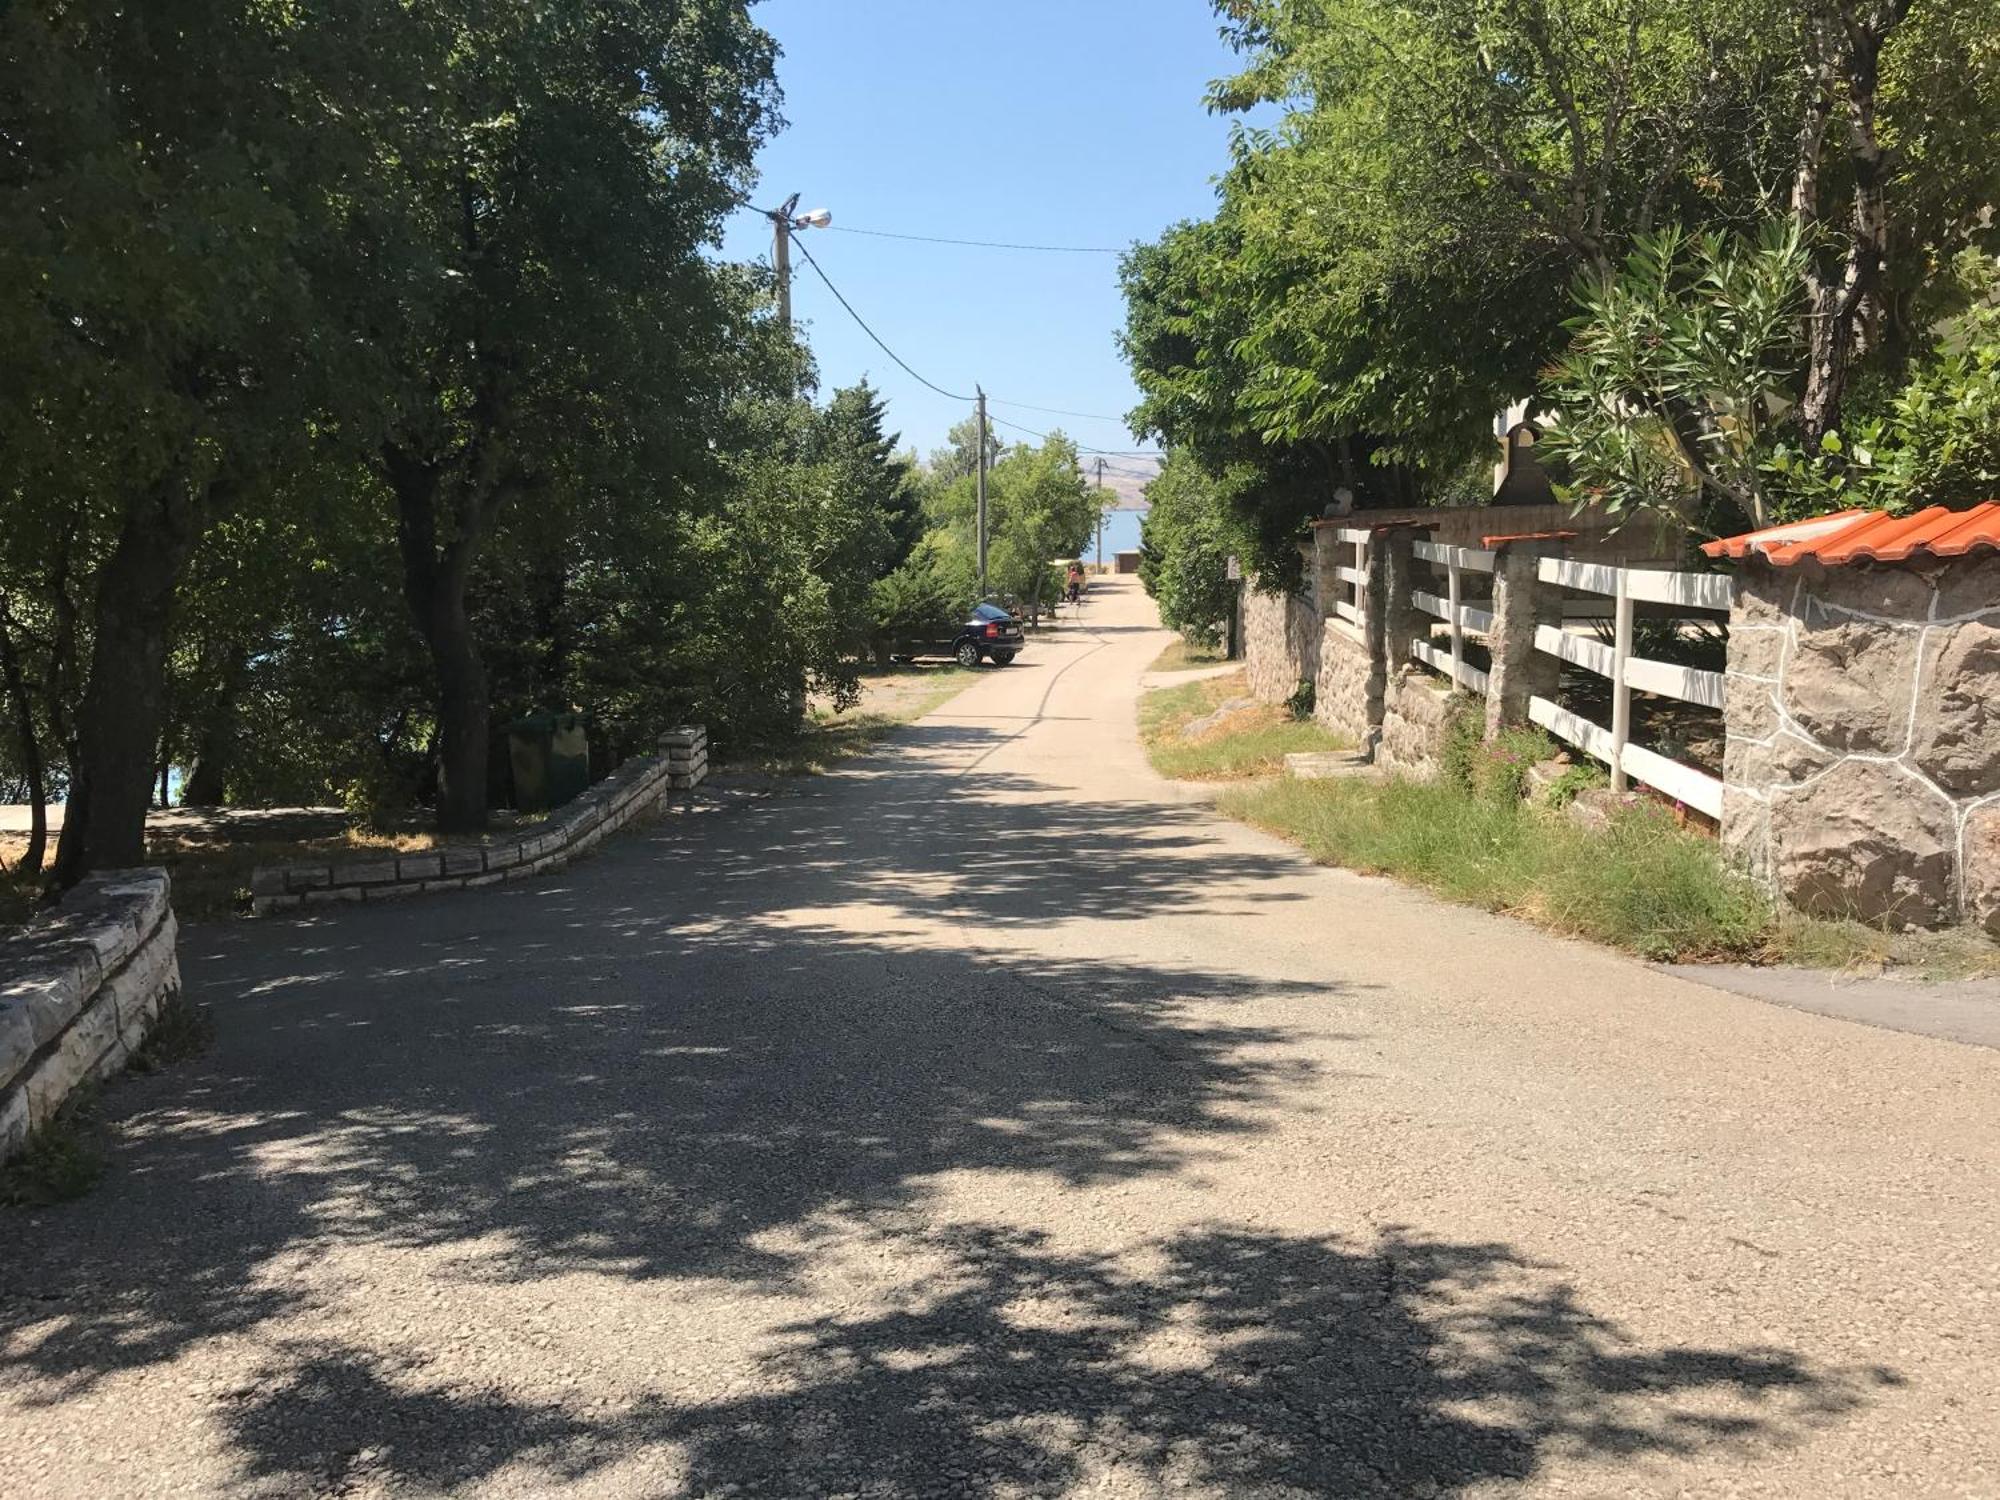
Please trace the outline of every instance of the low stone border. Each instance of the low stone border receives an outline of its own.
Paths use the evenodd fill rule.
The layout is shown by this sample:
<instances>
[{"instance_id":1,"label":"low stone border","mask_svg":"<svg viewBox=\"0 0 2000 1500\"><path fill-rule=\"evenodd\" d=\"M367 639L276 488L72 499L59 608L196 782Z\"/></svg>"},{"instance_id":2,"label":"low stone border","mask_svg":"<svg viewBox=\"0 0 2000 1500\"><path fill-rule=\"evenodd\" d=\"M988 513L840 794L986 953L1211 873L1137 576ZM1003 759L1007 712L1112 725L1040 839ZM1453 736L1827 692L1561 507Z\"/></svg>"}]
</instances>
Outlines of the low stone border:
<instances>
[{"instance_id":1,"label":"low stone border","mask_svg":"<svg viewBox=\"0 0 2000 1500\"><path fill-rule=\"evenodd\" d=\"M252 909L259 916L317 905L395 899L435 891L483 887L560 868L647 809L658 807L672 792L693 790L705 777L708 763L705 727L695 725L662 735L660 754L631 761L563 807L532 832L512 840L482 845L459 845L421 853L260 867L252 871Z\"/></svg>"},{"instance_id":2,"label":"low stone border","mask_svg":"<svg viewBox=\"0 0 2000 1500\"><path fill-rule=\"evenodd\" d=\"M116 1073L140 1044L164 1000L179 989L176 919L170 905L170 880L165 869L146 868L89 876L67 893L56 910L0 944L0 1161L17 1152L31 1130L45 1123L79 1085Z\"/></svg>"}]
</instances>

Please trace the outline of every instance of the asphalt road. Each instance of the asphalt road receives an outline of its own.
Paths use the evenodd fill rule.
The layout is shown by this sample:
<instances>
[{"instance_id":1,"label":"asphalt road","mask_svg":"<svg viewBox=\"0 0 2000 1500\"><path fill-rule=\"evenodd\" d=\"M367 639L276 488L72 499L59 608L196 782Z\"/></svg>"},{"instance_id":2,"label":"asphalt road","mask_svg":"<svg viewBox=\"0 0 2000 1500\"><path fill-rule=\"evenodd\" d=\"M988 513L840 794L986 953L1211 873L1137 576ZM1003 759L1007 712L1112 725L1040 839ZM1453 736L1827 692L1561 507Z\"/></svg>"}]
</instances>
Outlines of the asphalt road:
<instances>
[{"instance_id":1,"label":"asphalt road","mask_svg":"<svg viewBox=\"0 0 2000 1500\"><path fill-rule=\"evenodd\" d=\"M1123 592L852 770L660 821L550 882L289 922L193 929L183 946L187 981L218 1010L222 1040L202 1062L111 1091L120 1129L112 1176L80 1203L0 1222L0 1492L27 1497L411 1495L1853 1495L2000 1494L2000 1053L1761 1004L1302 860L1153 779L1131 728L1139 674L1163 642L1140 598Z\"/></svg>"}]
</instances>

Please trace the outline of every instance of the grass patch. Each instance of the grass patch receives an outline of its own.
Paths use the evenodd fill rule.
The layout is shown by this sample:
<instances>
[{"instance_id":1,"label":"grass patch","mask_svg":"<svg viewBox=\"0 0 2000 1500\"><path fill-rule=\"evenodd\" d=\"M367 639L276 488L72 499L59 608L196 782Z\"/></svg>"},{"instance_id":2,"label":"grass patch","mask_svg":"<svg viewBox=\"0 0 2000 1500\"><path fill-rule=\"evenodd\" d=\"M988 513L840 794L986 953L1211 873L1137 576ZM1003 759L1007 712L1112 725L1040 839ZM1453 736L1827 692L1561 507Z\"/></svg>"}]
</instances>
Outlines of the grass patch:
<instances>
[{"instance_id":1,"label":"grass patch","mask_svg":"<svg viewBox=\"0 0 2000 1500\"><path fill-rule=\"evenodd\" d=\"M1246 697L1246 677L1240 672L1155 690L1142 697L1139 708L1140 735L1154 769L1167 778L1186 780L1231 780L1269 776L1281 770L1286 753L1348 749L1348 742L1309 719L1297 719L1283 706L1250 703L1237 708L1191 738L1187 732L1197 721L1214 717L1226 702Z\"/></svg>"},{"instance_id":2,"label":"grass patch","mask_svg":"<svg viewBox=\"0 0 2000 1500\"><path fill-rule=\"evenodd\" d=\"M134 1072L153 1073L200 1056L208 1050L215 1040L215 1025L209 1008L191 1001L182 990L168 995L161 1005L143 1042L126 1064Z\"/></svg>"},{"instance_id":3,"label":"grass patch","mask_svg":"<svg viewBox=\"0 0 2000 1500\"><path fill-rule=\"evenodd\" d=\"M1183 637L1173 641L1156 657L1147 670L1154 672L1172 672L1201 669L1224 664L1228 659L1223 647L1192 644Z\"/></svg>"},{"instance_id":4,"label":"grass patch","mask_svg":"<svg viewBox=\"0 0 2000 1500\"><path fill-rule=\"evenodd\" d=\"M1403 878L1454 901L1527 918L1555 932L1585 937L1658 960L1744 959L1759 954L1773 921L1769 905L1751 882L1728 867L1712 841L1677 827L1668 813L1641 805L1616 817L1608 831L1591 832L1513 801L1477 796L1449 782L1390 780L1280 781L1232 794L1222 803L1227 812L1299 842L1319 862Z\"/></svg>"},{"instance_id":5,"label":"grass patch","mask_svg":"<svg viewBox=\"0 0 2000 1500\"><path fill-rule=\"evenodd\" d=\"M1829 920L1781 910L1705 834L1679 826L1664 807L1645 801L1616 813L1605 830L1585 829L1559 813L1520 803L1505 787L1512 762L1502 753L1474 774L1499 781L1481 794L1451 780L1277 780L1225 794L1221 810L1301 844L1317 862L1408 880L1446 899L1523 918L1554 932L1597 941L1656 961L1757 963L1855 971L1889 971L1936 981L2000 976L2000 947L1973 930L1891 932L1855 921Z\"/></svg>"},{"instance_id":6,"label":"grass patch","mask_svg":"<svg viewBox=\"0 0 2000 1500\"><path fill-rule=\"evenodd\" d=\"M1896 972L1925 980L1940 981L2000 978L2000 946L1971 928L1893 932L1855 920L1812 917L1787 912L1779 918L1768 939L1764 956L1769 962L1855 972Z\"/></svg>"},{"instance_id":7,"label":"grass patch","mask_svg":"<svg viewBox=\"0 0 2000 1500\"><path fill-rule=\"evenodd\" d=\"M96 1115L94 1090L78 1089L48 1121L30 1133L21 1152L0 1167L0 1203L23 1208L46 1207L83 1196L102 1176L108 1161L102 1142L102 1127Z\"/></svg>"},{"instance_id":8,"label":"grass patch","mask_svg":"<svg viewBox=\"0 0 2000 1500\"><path fill-rule=\"evenodd\" d=\"M988 671L1010 669L909 665L866 671L861 675L862 697L857 706L841 711L826 705L813 705L798 735L732 750L725 746L717 757L718 763L731 769L787 776L820 774L842 761L869 751L895 730L938 709Z\"/></svg>"}]
</instances>

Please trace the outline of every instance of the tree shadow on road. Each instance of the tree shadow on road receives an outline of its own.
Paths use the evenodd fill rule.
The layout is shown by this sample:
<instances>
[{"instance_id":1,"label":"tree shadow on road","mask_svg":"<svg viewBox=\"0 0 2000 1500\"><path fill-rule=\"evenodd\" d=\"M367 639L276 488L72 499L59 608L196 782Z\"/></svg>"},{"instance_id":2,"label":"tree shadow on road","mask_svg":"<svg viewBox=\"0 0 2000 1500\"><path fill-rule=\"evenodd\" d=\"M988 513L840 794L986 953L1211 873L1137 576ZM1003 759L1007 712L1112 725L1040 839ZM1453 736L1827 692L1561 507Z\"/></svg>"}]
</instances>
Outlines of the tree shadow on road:
<instances>
[{"instance_id":1,"label":"tree shadow on road","mask_svg":"<svg viewBox=\"0 0 2000 1500\"><path fill-rule=\"evenodd\" d=\"M699 1402L650 1396L611 1412L390 1378L366 1357L330 1345L299 1352L229 1418L235 1444L257 1476L332 1488L374 1478L450 1486L508 1470L529 1489L553 1487L619 1464L643 1463L648 1493L907 1496L1060 1494L1117 1476L1119 1493L1442 1496L1496 1480L1529 1480L1552 1461L1612 1459L1629 1479L1647 1457L1702 1454L1736 1463L1850 1412L1886 1373L1817 1371L1783 1351L1636 1347L1615 1325L1583 1308L1556 1275L1493 1244L1439 1243L1391 1231L1370 1246L1233 1229L1190 1232L1121 1256L1063 1253L1032 1232L973 1225L950 1232L941 1267L918 1298L892 1310L794 1324L758 1374L759 1392Z\"/></svg>"},{"instance_id":2,"label":"tree shadow on road","mask_svg":"<svg viewBox=\"0 0 2000 1500\"><path fill-rule=\"evenodd\" d=\"M1297 877L1297 861L1222 841L1202 814L1143 803L1083 803L1009 776L867 768L732 810L666 819L556 879L297 922L190 929L182 953L189 984L219 1010L220 1045L190 1071L130 1082L109 1097L123 1125L112 1178L82 1202L0 1223L0 1400L55 1407L233 1334L259 1340L268 1368L217 1410L245 1473L335 1485L370 1468L438 1488L523 1463L558 1477L601 1469L649 1444L681 1465L678 1494L740 1483L760 1493L937 1494L939 1473L979 1495L1057 1489L1118 1454L1164 1484L1220 1492L1291 1480L1323 1494L1519 1475L1564 1446L1635 1453L1783 1435L1859 1401L1862 1384L1774 1351L1638 1351L1501 1247L1302 1239L1222 1229L1171 1239L1134 1258L1084 1255L997 1225L934 1233L927 1212L943 1181L969 1174L1074 1189L1186 1181L1251 1137L1339 1095L1371 1062L1350 1032L1362 994L1147 950L1148 917L1266 912ZM321 1257L418 1253L437 1291L573 1277L729 1286L749 1298L794 1294L824 1245L871 1237L936 1263L900 1310L789 1328L751 1395L663 1391L614 1408L451 1383L396 1343L352 1338L355 1287L314 1269ZM989 729L945 726L926 744L963 765L1005 739ZM1106 945L1107 957L1056 940L1075 929ZM409 1309L368 1308L374 1332Z\"/></svg>"}]
</instances>

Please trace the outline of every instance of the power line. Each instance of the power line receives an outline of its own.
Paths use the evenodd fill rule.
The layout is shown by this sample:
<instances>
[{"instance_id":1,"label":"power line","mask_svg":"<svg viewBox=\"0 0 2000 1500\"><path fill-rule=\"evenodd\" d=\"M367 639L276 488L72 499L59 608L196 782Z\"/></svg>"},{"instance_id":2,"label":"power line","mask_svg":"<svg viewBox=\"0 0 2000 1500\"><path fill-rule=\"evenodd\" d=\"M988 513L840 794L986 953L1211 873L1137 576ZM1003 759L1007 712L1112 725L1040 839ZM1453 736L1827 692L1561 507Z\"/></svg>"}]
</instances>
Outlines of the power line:
<instances>
[{"instance_id":1,"label":"power line","mask_svg":"<svg viewBox=\"0 0 2000 1500\"><path fill-rule=\"evenodd\" d=\"M1027 410L1082 419L1116 423L1122 426L1126 418L1106 414L1090 413L1065 409L1052 408L994 397L988 397L993 402Z\"/></svg>"},{"instance_id":2,"label":"power line","mask_svg":"<svg viewBox=\"0 0 2000 1500\"><path fill-rule=\"evenodd\" d=\"M1072 441L1078 451L1110 457L1155 457L1160 456L1148 450L1110 450ZM991 416L990 420L1015 429L1039 440L1047 441L1050 435L1002 417ZM989 401L996 398L988 397Z\"/></svg>"},{"instance_id":3,"label":"power line","mask_svg":"<svg viewBox=\"0 0 2000 1500\"><path fill-rule=\"evenodd\" d=\"M865 321L818 264L801 240L794 240L796 247L846 312L880 349L910 376L929 389L952 400L970 401L974 398L951 392L924 377L898 355ZM1112 450L1076 443L1079 451L1111 457L1158 457L1148 450ZM1042 441L1048 441L1047 434L995 415L990 420L1014 428ZM1033 410L1056 410L1031 406L1026 403L1006 402ZM1059 412L1056 414L1083 415L1088 414ZM988 396L988 402L1000 399Z\"/></svg>"},{"instance_id":4,"label":"power line","mask_svg":"<svg viewBox=\"0 0 2000 1500\"><path fill-rule=\"evenodd\" d=\"M794 242L811 267L848 313L877 346L907 373L927 388L952 400L969 401L975 398L947 391L919 374L881 339L858 313L820 267L801 239Z\"/></svg>"},{"instance_id":5,"label":"power line","mask_svg":"<svg viewBox=\"0 0 2000 1500\"><path fill-rule=\"evenodd\" d=\"M872 230L837 224L828 227L847 233L917 242L1014 251L1081 254L1124 254L1124 247L1104 247L994 242Z\"/></svg>"}]
</instances>

